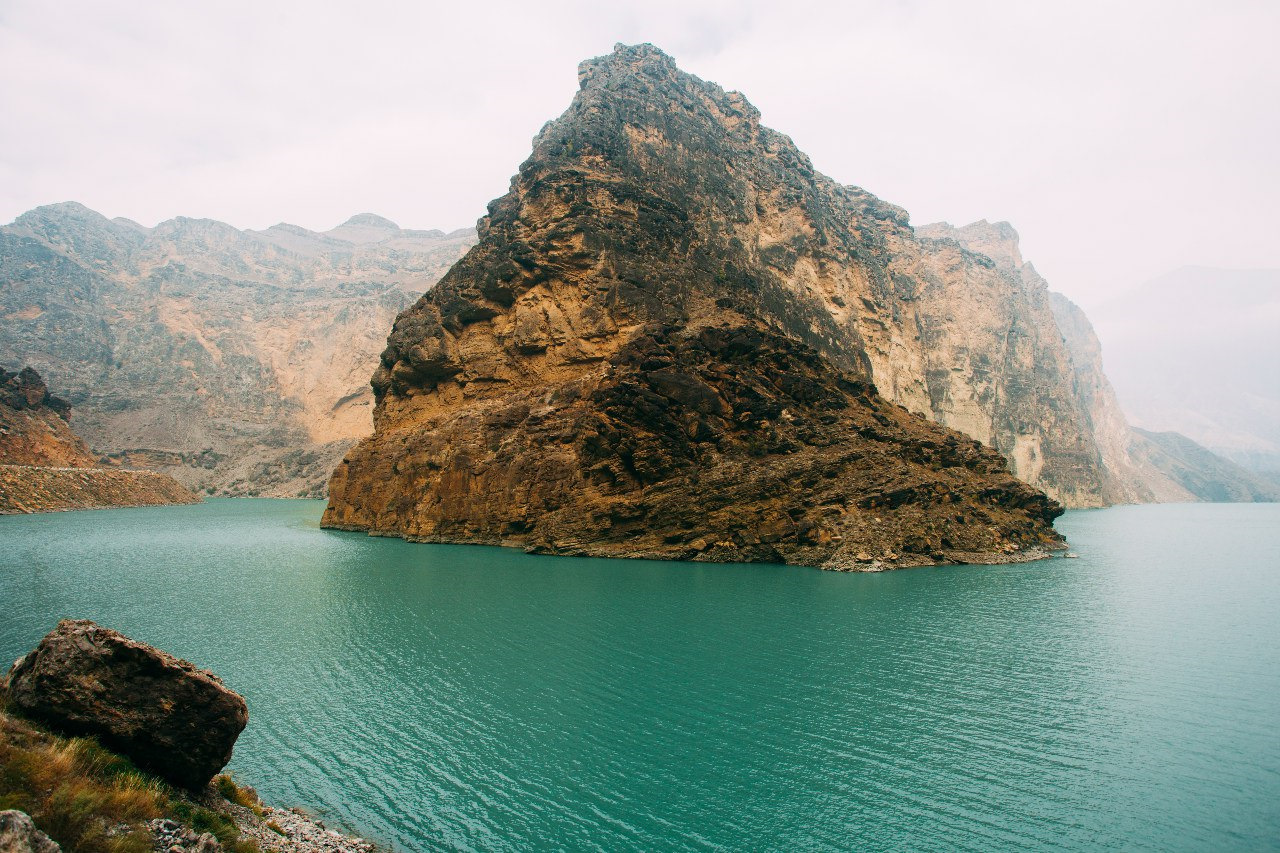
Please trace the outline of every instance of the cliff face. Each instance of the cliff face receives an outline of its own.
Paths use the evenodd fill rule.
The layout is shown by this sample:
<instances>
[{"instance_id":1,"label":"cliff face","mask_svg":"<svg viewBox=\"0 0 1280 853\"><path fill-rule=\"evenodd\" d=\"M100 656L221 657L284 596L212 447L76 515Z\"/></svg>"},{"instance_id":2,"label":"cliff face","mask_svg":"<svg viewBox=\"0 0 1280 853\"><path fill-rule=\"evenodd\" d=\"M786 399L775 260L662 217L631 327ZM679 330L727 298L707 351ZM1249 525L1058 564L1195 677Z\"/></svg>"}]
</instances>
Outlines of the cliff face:
<instances>
[{"instance_id":1,"label":"cliff face","mask_svg":"<svg viewBox=\"0 0 1280 853\"><path fill-rule=\"evenodd\" d=\"M127 220L109 220L75 203L31 210L0 232L0 359L29 363L56 382L77 409L77 429L109 464L168 472L190 487L222 494L319 494L333 466L355 439L370 432L372 399L366 379L381 349L383 331L395 314L431 285L475 238L470 230L448 234L406 230L366 213L323 235L285 224L254 233L213 221L179 218L148 229Z\"/></svg>"},{"instance_id":2,"label":"cliff face","mask_svg":"<svg viewBox=\"0 0 1280 853\"><path fill-rule=\"evenodd\" d=\"M957 559L999 559L1059 543L1049 524L1061 508L1011 476L1000 456L895 404L931 411L915 302L927 282L904 272L893 245L912 240L905 213L855 188L842 187L819 175L787 138L759 125L759 114L745 99L679 71L670 58L650 46L618 47L613 54L581 65L581 89L567 113L543 129L507 195L491 204L476 245L431 291L397 319L372 382L376 393L375 434L348 454L331 481L325 524L436 541L499 542L558 552L722 560L779 560L838 568L914 564Z\"/></svg>"},{"instance_id":3,"label":"cliff face","mask_svg":"<svg viewBox=\"0 0 1280 853\"><path fill-rule=\"evenodd\" d=\"M922 334L924 368L933 416L942 423L965 432L1001 451L1019 477L1040 487L1070 507L1096 507L1127 500L1101 450L1106 439L1096 434L1078 389L1073 364L1054 315L1046 282L1021 256L1016 232L1009 224L980 221L958 229L943 223L916 228L924 283L915 307Z\"/></svg>"},{"instance_id":4,"label":"cliff face","mask_svg":"<svg viewBox=\"0 0 1280 853\"><path fill-rule=\"evenodd\" d=\"M39 374L28 366L15 374L0 368L0 514L92 508L198 502L199 498L166 475L153 472L106 470L99 468L87 445L69 427L71 409L67 402L50 394Z\"/></svg>"}]
</instances>

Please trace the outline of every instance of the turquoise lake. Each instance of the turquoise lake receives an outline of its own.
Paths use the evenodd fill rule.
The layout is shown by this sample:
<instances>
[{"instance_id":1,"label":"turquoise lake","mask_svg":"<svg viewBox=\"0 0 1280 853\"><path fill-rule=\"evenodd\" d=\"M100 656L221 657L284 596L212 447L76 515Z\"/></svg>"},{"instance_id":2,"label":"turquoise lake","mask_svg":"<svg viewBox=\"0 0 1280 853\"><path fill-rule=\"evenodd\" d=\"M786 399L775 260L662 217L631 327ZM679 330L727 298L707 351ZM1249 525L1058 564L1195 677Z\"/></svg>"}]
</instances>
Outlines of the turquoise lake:
<instances>
[{"instance_id":1,"label":"turquoise lake","mask_svg":"<svg viewBox=\"0 0 1280 853\"><path fill-rule=\"evenodd\" d=\"M916 569L875 575L849 575L773 565L717 565L536 557L505 549L426 545L320 530L317 501L217 500L196 506L0 517L0 654L9 661L30 650L60 617L90 618L212 669L249 701L250 718L230 768L273 804L302 806L397 850L1280 850L1280 505L1166 505L1067 513L1057 524L1080 557L1009 566Z\"/></svg>"}]
</instances>

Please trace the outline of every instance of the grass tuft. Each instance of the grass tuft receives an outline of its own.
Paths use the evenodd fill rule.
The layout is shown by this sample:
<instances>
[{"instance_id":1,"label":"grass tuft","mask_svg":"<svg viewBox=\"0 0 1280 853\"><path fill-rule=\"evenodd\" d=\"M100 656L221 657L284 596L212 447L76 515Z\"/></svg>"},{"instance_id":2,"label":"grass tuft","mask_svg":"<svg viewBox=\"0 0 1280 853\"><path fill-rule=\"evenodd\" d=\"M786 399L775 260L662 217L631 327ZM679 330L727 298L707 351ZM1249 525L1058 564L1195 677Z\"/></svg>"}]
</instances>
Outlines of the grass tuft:
<instances>
[{"instance_id":1,"label":"grass tuft","mask_svg":"<svg viewBox=\"0 0 1280 853\"><path fill-rule=\"evenodd\" d=\"M153 837L144 824L151 819L166 816L200 833L211 832L229 853L261 853L255 840L242 836L232 816L195 804L161 780L136 768L130 761L104 748L93 738L62 738L7 713L0 689L0 810L17 809L28 813L39 828L70 853L151 853ZM252 790L239 786L226 775L217 778L214 788L228 800L263 814L262 808Z\"/></svg>"},{"instance_id":2,"label":"grass tuft","mask_svg":"<svg viewBox=\"0 0 1280 853\"><path fill-rule=\"evenodd\" d=\"M107 827L138 824L162 814L168 800L168 785L136 769L129 761L104 749L91 738L57 738L0 712L0 807L19 809L29 813L38 826L70 853L130 853L141 850L138 831L121 834L108 834ZM151 837L143 830L147 846Z\"/></svg>"}]
</instances>

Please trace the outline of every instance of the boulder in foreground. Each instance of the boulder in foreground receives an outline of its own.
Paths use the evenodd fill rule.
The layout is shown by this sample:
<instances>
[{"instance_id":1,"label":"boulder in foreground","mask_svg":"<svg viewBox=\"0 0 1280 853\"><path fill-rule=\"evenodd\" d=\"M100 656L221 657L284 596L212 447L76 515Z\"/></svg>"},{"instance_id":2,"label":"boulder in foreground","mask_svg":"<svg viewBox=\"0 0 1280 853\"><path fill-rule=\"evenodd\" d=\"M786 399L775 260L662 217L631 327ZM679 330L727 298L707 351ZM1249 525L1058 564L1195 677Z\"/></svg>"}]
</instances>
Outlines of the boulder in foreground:
<instances>
[{"instance_id":1,"label":"boulder in foreground","mask_svg":"<svg viewBox=\"0 0 1280 853\"><path fill-rule=\"evenodd\" d=\"M179 786L194 789L204 786L231 759L233 744L247 723L248 713L243 697L225 687L216 675L88 620L63 620L33 651L15 663L8 676L9 699L12 710L74 735L91 735L140 766Z\"/></svg>"}]
</instances>

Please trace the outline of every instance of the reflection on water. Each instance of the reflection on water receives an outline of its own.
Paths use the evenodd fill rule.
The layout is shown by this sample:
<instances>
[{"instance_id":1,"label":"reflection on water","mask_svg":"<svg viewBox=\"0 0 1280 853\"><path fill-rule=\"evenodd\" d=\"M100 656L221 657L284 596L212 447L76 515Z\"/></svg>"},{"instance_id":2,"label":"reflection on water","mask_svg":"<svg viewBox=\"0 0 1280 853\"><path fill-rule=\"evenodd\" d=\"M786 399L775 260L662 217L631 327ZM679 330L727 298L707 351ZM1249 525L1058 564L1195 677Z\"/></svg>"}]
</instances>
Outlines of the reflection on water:
<instances>
[{"instance_id":1,"label":"reflection on water","mask_svg":"<svg viewBox=\"0 0 1280 853\"><path fill-rule=\"evenodd\" d=\"M534 557L503 549L420 545L319 530L319 502L227 500L194 506L0 518L0 654L17 658L64 616L94 619L209 667L248 699L251 717L231 767L272 802L306 805L401 849L1098 849L1280 849L1280 506L1182 505L1071 513L1058 523L1082 558L1016 566L921 569L875 575L845 575L778 566L734 566Z\"/></svg>"}]
</instances>

